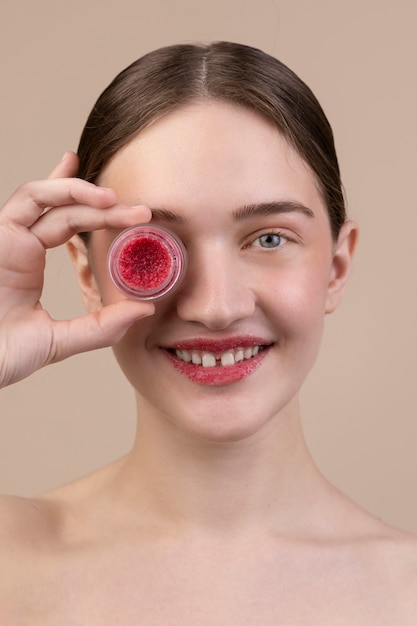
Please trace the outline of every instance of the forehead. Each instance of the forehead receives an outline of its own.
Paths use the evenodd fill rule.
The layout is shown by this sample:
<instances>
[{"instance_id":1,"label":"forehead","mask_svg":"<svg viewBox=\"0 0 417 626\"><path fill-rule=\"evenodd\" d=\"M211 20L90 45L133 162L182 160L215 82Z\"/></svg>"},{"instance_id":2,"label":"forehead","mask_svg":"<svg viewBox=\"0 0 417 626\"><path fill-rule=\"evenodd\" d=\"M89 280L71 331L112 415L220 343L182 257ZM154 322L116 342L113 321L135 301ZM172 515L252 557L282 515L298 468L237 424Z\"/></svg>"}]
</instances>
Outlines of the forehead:
<instances>
[{"instance_id":1,"label":"forehead","mask_svg":"<svg viewBox=\"0 0 417 626\"><path fill-rule=\"evenodd\" d=\"M100 184L111 186L124 195L120 200L124 202L132 202L131 195L136 187L139 196L133 200L153 205L167 205L184 202L184 194L196 201L206 204L209 198L214 202L242 204L280 199L303 201L306 205L321 203L321 196L316 177L310 168L272 123L251 110L227 102L215 101L195 102L175 110L152 124L137 135L112 158L100 177Z\"/></svg>"}]
</instances>

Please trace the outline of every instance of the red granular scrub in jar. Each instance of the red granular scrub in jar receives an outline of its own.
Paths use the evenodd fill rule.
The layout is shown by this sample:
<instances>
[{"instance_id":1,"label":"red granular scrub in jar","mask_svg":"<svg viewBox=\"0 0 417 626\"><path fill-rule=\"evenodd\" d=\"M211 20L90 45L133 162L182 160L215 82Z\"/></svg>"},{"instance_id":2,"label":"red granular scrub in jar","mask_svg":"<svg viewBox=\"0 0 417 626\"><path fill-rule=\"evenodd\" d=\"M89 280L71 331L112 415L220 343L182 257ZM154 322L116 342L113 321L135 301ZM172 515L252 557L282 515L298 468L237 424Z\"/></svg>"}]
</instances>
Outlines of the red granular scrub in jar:
<instances>
[{"instance_id":1,"label":"red granular scrub in jar","mask_svg":"<svg viewBox=\"0 0 417 626\"><path fill-rule=\"evenodd\" d=\"M172 292L181 282L185 274L187 265L186 250L180 239L173 233L162 227L148 224L140 224L123 230L115 239L110 247L108 255L108 268L112 281L122 294L129 298L145 301L152 301L160 299Z\"/></svg>"},{"instance_id":2,"label":"red granular scrub in jar","mask_svg":"<svg viewBox=\"0 0 417 626\"><path fill-rule=\"evenodd\" d=\"M140 237L127 243L123 248L120 254L119 261L119 274L124 281L133 288L145 291L155 289L167 279L171 268L171 257L166 247L157 240L149 237Z\"/></svg>"}]
</instances>

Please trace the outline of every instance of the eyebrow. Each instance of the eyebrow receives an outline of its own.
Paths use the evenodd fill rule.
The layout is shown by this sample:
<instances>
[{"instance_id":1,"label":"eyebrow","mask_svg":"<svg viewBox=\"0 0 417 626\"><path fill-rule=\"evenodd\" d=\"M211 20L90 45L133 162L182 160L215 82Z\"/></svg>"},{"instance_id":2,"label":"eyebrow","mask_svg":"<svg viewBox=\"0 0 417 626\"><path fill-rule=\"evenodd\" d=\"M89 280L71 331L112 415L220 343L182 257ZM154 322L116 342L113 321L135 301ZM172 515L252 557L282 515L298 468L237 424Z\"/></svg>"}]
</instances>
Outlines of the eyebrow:
<instances>
[{"instance_id":1,"label":"eyebrow","mask_svg":"<svg viewBox=\"0 0 417 626\"><path fill-rule=\"evenodd\" d=\"M297 212L305 215L310 218L314 218L314 214L311 209L299 202L293 201L273 201L269 202L245 205L233 212L233 219L237 221L254 218L255 217ZM159 208L152 208L152 218L166 222L183 224L187 221L184 217L170 210Z\"/></svg>"},{"instance_id":2,"label":"eyebrow","mask_svg":"<svg viewBox=\"0 0 417 626\"><path fill-rule=\"evenodd\" d=\"M183 224L186 222L185 218L180 215L169 210L164 209L160 208L151 208L152 215L152 219L155 219L168 222L175 223Z\"/></svg>"},{"instance_id":3,"label":"eyebrow","mask_svg":"<svg viewBox=\"0 0 417 626\"><path fill-rule=\"evenodd\" d=\"M305 215L310 218L314 218L314 214L311 209L301 203L294 201L274 201L263 203L246 205L234 212L233 217L238 221L253 218L251 217L263 216L297 212Z\"/></svg>"}]
</instances>

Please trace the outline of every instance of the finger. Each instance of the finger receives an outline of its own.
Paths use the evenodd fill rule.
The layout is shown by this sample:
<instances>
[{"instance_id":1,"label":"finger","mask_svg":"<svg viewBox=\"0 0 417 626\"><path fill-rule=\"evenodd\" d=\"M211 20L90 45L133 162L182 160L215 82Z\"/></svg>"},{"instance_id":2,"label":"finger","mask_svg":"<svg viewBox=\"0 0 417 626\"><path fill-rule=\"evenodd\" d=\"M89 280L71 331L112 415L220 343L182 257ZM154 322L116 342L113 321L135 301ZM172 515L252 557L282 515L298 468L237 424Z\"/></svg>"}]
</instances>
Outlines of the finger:
<instances>
[{"instance_id":1,"label":"finger","mask_svg":"<svg viewBox=\"0 0 417 626\"><path fill-rule=\"evenodd\" d=\"M97 209L89 206L79 205L55 208L42 215L31 228L31 232L40 240L45 248L53 248L66 242L76 233L110 228L121 229L137 224L148 222L152 216L150 209L145 206L126 207L125 205L115 205L109 208Z\"/></svg>"},{"instance_id":2,"label":"finger","mask_svg":"<svg viewBox=\"0 0 417 626\"><path fill-rule=\"evenodd\" d=\"M98 208L106 208L116 203L116 197L113 190L95 185L86 181L76 178L61 178L36 181L22 185L5 204L0 214L2 221L10 221L23 226L31 227L42 214L47 207L61 206L73 204L89 205Z\"/></svg>"},{"instance_id":3,"label":"finger","mask_svg":"<svg viewBox=\"0 0 417 626\"><path fill-rule=\"evenodd\" d=\"M155 313L155 307L153 303L136 302L129 300L125 300L105 307L99 311L68 321L57 321L51 357L51 362L57 362L75 354L114 345L121 339L132 324Z\"/></svg>"},{"instance_id":4,"label":"finger","mask_svg":"<svg viewBox=\"0 0 417 626\"><path fill-rule=\"evenodd\" d=\"M67 151L64 155L61 161L55 167L51 172L48 177L49 179L58 178L68 178L75 177L78 171L79 164L79 160L77 155L71 151Z\"/></svg>"}]
</instances>

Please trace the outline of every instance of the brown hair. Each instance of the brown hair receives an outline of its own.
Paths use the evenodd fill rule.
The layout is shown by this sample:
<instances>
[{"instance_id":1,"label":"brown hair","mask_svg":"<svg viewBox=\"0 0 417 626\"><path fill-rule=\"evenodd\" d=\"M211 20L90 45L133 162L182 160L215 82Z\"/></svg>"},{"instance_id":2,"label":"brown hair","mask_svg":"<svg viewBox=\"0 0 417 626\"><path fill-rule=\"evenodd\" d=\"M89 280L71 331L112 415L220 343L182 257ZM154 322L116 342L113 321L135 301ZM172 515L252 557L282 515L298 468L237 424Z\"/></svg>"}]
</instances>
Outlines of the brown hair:
<instances>
[{"instance_id":1,"label":"brown hair","mask_svg":"<svg viewBox=\"0 0 417 626\"><path fill-rule=\"evenodd\" d=\"M307 85L292 71L280 61L258 49L240 44L225 42L218 42L206 45L180 44L159 49L144 56L133 63L117 76L98 99L88 119L80 140L78 151L80 162L79 177L94 182L112 156L138 133L154 121L177 108L195 100L214 99L223 100L252 109L274 124L308 164L316 175L328 210L332 233L335 239L346 218L344 198L332 129L318 101Z\"/></svg>"}]
</instances>

